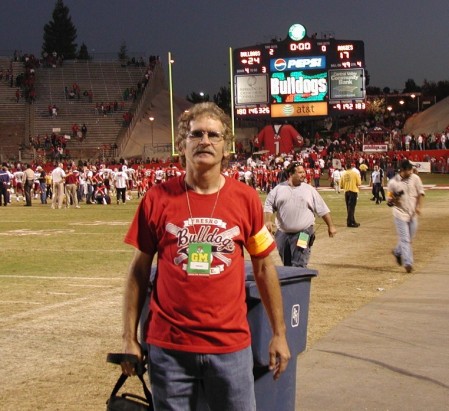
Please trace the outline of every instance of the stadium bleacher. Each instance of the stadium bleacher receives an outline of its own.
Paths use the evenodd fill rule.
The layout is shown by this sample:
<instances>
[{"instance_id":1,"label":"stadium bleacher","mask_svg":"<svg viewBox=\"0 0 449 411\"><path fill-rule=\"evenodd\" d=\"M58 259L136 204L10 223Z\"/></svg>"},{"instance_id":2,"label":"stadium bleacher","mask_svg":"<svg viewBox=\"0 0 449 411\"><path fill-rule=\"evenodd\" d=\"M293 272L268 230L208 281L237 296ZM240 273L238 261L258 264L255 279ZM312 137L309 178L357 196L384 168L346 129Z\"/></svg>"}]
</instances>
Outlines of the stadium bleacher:
<instances>
[{"instance_id":1,"label":"stadium bleacher","mask_svg":"<svg viewBox=\"0 0 449 411\"><path fill-rule=\"evenodd\" d=\"M6 159L13 153L17 154L21 143L25 134L27 105L22 98L18 103L15 95L16 87L10 87L10 82L5 80L6 71L11 68L13 77L15 77L24 70L23 63L17 62L11 62L11 58L0 57L0 69L3 73L3 77L0 83L0 161Z\"/></svg>"},{"instance_id":2,"label":"stadium bleacher","mask_svg":"<svg viewBox=\"0 0 449 411\"><path fill-rule=\"evenodd\" d=\"M133 64L124 65L117 61L65 61L62 66L52 67L40 67L36 69L36 101L32 104L27 104L23 98L17 104L15 94L16 88L3 80L0 85L0 152L1 160L18 159L19 145L28 147L21 154L21 160L33 159L42 160L49 153L41 149L36 153L29 145L30 139L39 135L42 141L56 129L59 135L71 136L67 141L66 151L73 158L96 158L100 156L112 157L115 153L113 147L126 131L123 122L123 113L135 111L139 98L124 100L123 95L126 89L137 89L138 83L143 81L148 67ZM12 62L7 58L0 58L0 67L5 71L12 64L14 78L25 70L22 62ZM86 137L82 142L72 136L72 126L75 122L80 128L84 123L88 129ZM96 104L113 105L116 101L119 109L110 111L104 115L95 110ZM76 82L81 91L79 98L67 98L65 86L69 91ZM58 108L58 116L52 117L49 113L49 107L54 105ZM91 102L87 94L90 90L93 94Z\"/></svg>"}]
</instances>

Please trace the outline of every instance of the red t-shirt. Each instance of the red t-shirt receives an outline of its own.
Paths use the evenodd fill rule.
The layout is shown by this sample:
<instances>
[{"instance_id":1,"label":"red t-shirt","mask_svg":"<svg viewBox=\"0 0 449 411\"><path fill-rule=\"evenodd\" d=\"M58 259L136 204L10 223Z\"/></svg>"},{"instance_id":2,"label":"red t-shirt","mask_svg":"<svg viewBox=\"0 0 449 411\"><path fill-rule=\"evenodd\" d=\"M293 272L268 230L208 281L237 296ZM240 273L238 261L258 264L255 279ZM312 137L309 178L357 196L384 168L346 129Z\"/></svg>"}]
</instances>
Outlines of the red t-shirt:
<instances>
[{"instance_id":1,"label":"red t-shirt","mask_svg":"<svg viewBox=\"0 0 449 411\"><path fill-rule=\"evenodd\" d=\"M126 237L124 241L149 254L158 253L158 267L151 298L147 342L163 348L202 353L231 353L250 346L250 335L246 314L243 246L252 255L262 257L268 255L276 246L264 225L262 204L255 190L243 183L227 178L223 187L218 194L203 195L188 190L190 212L184 182L185 176L180 176L151 188L142 199ZM211 244L213 256L210 275L189 275L186 270L188 258L188 245L192 242L205 242Z\"/></svg>"},{"instance_id":2,"label":"red t-shirt","mask_svg":"<svg viewBox=\"0 0 449 411\"><path fill-rule=\"evenodd\" d=\"M293 126L287 124L279 126L281 127L276 131L275 126L272 125L264 127L257 136L257 144L259 148L263 148L269 150L270 154L276 155L284 153L290 153L296 147L301 147L303 144L303 137L297 132Z\"/></svg>"}]
</instances>

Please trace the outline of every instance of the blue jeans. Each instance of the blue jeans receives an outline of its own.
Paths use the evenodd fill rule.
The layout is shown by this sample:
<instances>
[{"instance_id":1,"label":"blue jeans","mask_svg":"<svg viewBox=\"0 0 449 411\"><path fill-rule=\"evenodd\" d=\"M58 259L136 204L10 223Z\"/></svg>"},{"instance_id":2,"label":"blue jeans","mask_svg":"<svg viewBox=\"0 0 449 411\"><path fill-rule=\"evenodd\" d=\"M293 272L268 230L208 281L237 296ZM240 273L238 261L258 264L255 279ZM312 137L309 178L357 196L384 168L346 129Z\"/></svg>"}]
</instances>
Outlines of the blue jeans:
<instances>
[{"instance_id":1,"label":"blue jeans","mask_svg":"<svg viewBox=\"0 0 449 411\"><path fill-rule=\"evenodd\" d=\"M306 249L297 246L299 233L287 233L277 230L275 234L275 239L278 251L284 266L302 267L307 268L307 265L310 259L311 250L309 245ZM309 233L311 237L314 233L314 225L302 231Z\"/></svg>"},{"instance_id":2,"label":"blue jeans","mask_svg":"<svg viewBox=\"0 0 449 411\"><path fill-rule=\"evenodd\" d=\"M418 224L418 220L416 217L408 221L403 221L397 218L394 219L396 229L399 239L398 243L394 250L394 254L397 256L401 256L403 265L406 266L413 266L413 259L412 240L417 230Z\"/></svg>"},{"instance_id":3,"label":"blue jeans","mask_svg":"<svg viewBox=\"0 0 449 411\"><path fill-rule=\"evenodd\" d=\"M94 192L94 186L90 184L87 185L86 203L95 203Z\"/></svg>"},{"instance_id":4,"label":"blue jeans","mask_svg":"<svg viewBox=\"0 0 449 411\"><path fill-rule=\"evenodd\" d=\"M148 358L150 379L153 396L155 411L183 410L240 411L256 411L254 387L252 347L229 354L201 354L164 349L150 344Z\"/></svg>"},{"instance_id":5,"label":"blue jeans","mask_svg":"<svg viewBox=\"0 0 449 411\"><path fill-rule=\"evenodd\" d=\"M40 191L41 189L40 196L41 204L47 204L46 184L45 182L41 182L40 185Z\"/></svg>"}]
</instances>

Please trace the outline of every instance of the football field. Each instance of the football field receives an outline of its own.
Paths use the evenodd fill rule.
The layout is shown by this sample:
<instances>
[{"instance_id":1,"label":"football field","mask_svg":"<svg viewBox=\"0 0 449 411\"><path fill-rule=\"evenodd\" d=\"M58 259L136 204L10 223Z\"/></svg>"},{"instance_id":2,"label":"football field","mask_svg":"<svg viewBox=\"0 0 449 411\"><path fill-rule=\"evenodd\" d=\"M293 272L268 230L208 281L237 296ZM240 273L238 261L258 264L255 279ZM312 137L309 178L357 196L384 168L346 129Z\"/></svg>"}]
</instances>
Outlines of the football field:
<instances>
[{"instance_id":1,"label":"football field","mask_svg":"<svg viewBox=\"0 0 449 411\"><path fill-rule=\"evenodd\" d=\"M106 353L121 350L121 307L124 278L134 250L122 241L138 203L136 197L125 205L81 205L80 209L53 210L35 199L32 207L25 207L14 199L11 205L0 209L0 352L3 362L0 372L2 410L105 410L105 402L119 373L119 367L106 363ZM317 235L309 267L319 270L319 276L312 281L308 334L308 346L312 345L336 324L366 303L393 287L397 287L413 275L397 266L391 252L396 240L391 210L383 203L377 206L370 199L370 189L365 189L360 194L355 216L362 226L357 229L347 228L344 195L328 191L321 192L330 209L338 231L335 238L328 238L326 224L318 217L316 227ZM449 190L428 187L414 245L416 269L422 269L449 239ZM278 265L280 261L275 251L273 255ZM135 380L129 385L138 386Z\"/></svg>"}]
</instances>

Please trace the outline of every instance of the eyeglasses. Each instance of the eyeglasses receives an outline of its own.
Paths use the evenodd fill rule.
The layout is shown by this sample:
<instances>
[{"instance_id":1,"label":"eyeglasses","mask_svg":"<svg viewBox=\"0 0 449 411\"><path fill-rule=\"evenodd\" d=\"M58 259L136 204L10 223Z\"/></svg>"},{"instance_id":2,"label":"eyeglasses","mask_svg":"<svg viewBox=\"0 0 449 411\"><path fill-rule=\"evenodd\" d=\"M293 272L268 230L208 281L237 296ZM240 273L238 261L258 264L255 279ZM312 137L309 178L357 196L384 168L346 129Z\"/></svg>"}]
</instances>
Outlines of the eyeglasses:
<instances>
[{"instance_id":1,"label":"eyeglasses","mask_svg":"<svg viewBox=\"0 0 449 411\"><path fill-rule=\"evenodd\" d=\"M201 130L193 130L189 132L188 137L193 141L200 142L204 137L207 133L208 139L212 144L213 144L217 143L223 140L224 136L223 137L223 133L215 131Z\"/></svg>"}]
</instances>

